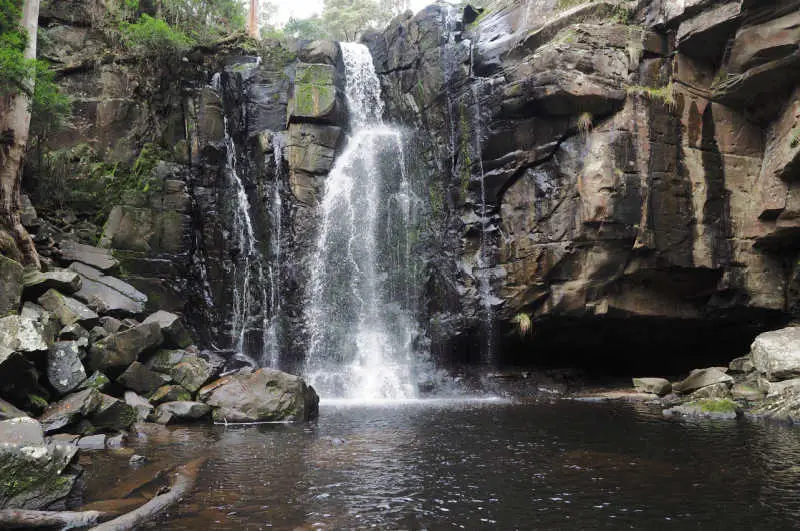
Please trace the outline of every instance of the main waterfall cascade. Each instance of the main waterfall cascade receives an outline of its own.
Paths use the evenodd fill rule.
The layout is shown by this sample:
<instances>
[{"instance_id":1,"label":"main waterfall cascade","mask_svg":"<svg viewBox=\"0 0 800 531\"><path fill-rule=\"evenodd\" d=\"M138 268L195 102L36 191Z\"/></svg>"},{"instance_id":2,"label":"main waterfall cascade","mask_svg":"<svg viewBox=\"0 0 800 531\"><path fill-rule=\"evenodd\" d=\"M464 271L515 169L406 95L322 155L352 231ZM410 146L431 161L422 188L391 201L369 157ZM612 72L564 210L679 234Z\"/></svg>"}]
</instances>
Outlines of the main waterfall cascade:
<instances>
[{"instance_id":1,"label":"main waterfall cascade","mask_svg":"<svg viewBox=\"0 0 800 531\"><path fill-rule=\"evenodd\" d=\"M417 298L412 249L420 202L413 192L405 164L406 155L401 131L383 123L380 86L369 50L361 44L342 43L341 48L345 66L346 94L351 130L347 144L327 178L320 209L319 231L310 265L310 278L306 293L305 317L310 336L310 343L306 359L305 375L321 396L366 399L400 399L414 397L423 359L414 349L419 334L413 314Z\"/></svg>"}]
</instances>

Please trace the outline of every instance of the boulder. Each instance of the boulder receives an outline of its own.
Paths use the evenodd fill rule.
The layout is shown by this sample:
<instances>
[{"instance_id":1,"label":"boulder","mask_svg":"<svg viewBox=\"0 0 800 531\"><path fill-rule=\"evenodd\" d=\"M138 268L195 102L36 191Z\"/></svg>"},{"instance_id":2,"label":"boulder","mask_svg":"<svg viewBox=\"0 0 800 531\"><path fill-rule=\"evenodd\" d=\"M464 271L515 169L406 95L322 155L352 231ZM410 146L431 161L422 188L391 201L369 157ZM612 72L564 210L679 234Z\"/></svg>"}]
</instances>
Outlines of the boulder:
<instances>
[{"instance_id":1,"label":"boulder","mask_svg":"<svg viewBox=\"0 0 800 531\"><path fill-rule=\"evenodd\" d=\"M685 380L673 385L673 390L680 394L688 394L701 388L719 383L727 383L729 386L733 384L733 378L717 368L713 367L704 369L695 369Z\"/></svg>"},{"instance_id":2,"label":"boulder","mask_svg":"<svg viewBox=\"0 0 800 531\"><path fill-rule=\"evenodd\" d=\"M0 422L0 451L0 509L42 509L68 496L73 488L77 475L72 473L68 468L78 452L77 446L62 444L45 444L42 428L35 420L28 418L21 418Z\"/></svg>"},{"instance_id":3,"label":"boulder","mask_svg":"<svg viewBox=\"0 0 800 531\"><path fill-rule=\"evenodd\" d=\"M160 387L166 384L171 380L169 376L151 370L136 360L115 380L120 384L130 389L142 394L151 394Z\"/></svg>"},{"instance_id":4,"label":"boulder","mask_svg":"<svg viewBox=\"0 0 800 531\"><path fill-rule=\"evenodd\" d=\"M178 421L196 420L205 417L211 413L212 409L209 405L200 402L188 401L174 401L160 404L156 409L154 415L155 422L162 424L167 424Z\"/></svg>"},{"instance_id":5,"label":"boulder","mask_svg":"<svg viewBox=\"0 0 800 531\"><path fill-rule=\"evenodd\" d=\"M76 444L80 449L87 450L101 450L105 449L106 441L106 435L102 434L98 434L96 435L84 436L77 440Z\"/></svg>"},{"instance_id":6,"label":"boulder","mask_svg":"<svg viewBox=\"0 0 800 531\"><path fill-rule=\"evenodd\" d=\"M154 406L146 399L131 391L126 391L124 394L124 399L127 404L135 409L137 414L137 421L145 421L154 409Z\"/></svg>"},{"instance_id":7,"label":"boulder","mask_svg":"<svg viewBox=\"0 0 800 531\"><path fill-rule=\"evenodd\" d=\"M776 382L770 382L766 381L762 382L761 390L766 389L766 394L768 398L784 394L789 390L800 392L800 378L793 378L793 379Z\"/></svg>"},{"instance_id":8,"label":"boulder","mask_svg":"<svg viewBox=\"0 0 800 531\"><path fill-rule=\"evenodd\" d=\"M101 394L96 390L91 388L74 393L53 404L49 405L39 419L46 434L57 431L76 422L81 419L87 417L97 409L101 403Z\"/></svg>"},{"instance_id":9,"label":"boulder","mask_svg":"<svg viewBox=\"0 0 800 531\"><path fill-rule=\"evenodd\" d=\"M119 262L112 255L111 250L100 248L78 243L70 240L62 240L59 245L62 259L68 262L79 262L102 271L107 271L118 266Z\"/></svg>"},{"instance_id":10,"label":"boulder","mask_svg":"<svg viewBox=\"0 0 800 531\"><path fill-rule=\"evenodd\" d=\"M674 416L695 417L713 419L734 419L741 414L741 409L736 403L729 399L703 399L686 403L663 411L664 416Z\"/></svg>"},{"instance_id":11,"label":"boulder","mask_svg":"<svg viewBox=\"0 0 800 531\"><path fill-rule=\"evenodd\" d=\"M343 106L338 95L335 82L336 70L333 65L325 64L319 64L297 63L292 95L290 99L287 111L290 122L311 121L336 123L340 120Z\"/></svg>"},{"instance_id":12,"label":"boulder","mask_svg":"<svg viewBox=\"0 0 800 531\"><path fill-rule=\"evenodd\" d=\"M23 288L24 269L19 263L0 254L0 317L7 315L11 313L16 313L19 309Z\"/></svg>"},{"instance_id":13,"label":"boulder","mask_svg":"<svg viewBox=\"0 0 800 531\"><path fill-rule=\"evenodd\" d=\"M85 340L86 344L81 346L88 347L88 342L90 335L88 331L78 323L73 323L73 324L65 326L59 331L58 336L59 339L65 341L76 341Z\"/></svg>"},{"instance_id":14,"label":"boulder","mask_svg":"<svg viewBox=\"0 0 800 531\"><path fill-rule=\"evenodd\" d=\"M53 313L63 326L67 326L76 323L84 324L88 326L93 326L99 319L99 315L77 300L66 296L53 289L50 289L38 299L38 303L47 310Z\"/></svg>"},{"instance_id":15,"label":"boulder","mask_svg":"<svg viewBox=\"0 0 800 531\"><path fill-rule=\"evenodd\" d=\"M731 387L729 382L720 382L714 384L702 387L691 393L688 398L692 401L695 401L703 399L723 399L731 397Z\"/></svg>"},{"instance_id":16,"label":"boulder","mask_svg":"<svg viewBox=\"0 0 800 531\"><path fill-rule=\"evenodd\" d=\"M80 390L92 388L97 390L102 391L108 387L111 382L109 378L100 371L96 371L78 386L77 390Z\"/></svg>"},{"instance_id":17,"label":"boulder","mask_svg":"<svg viewBox=\"0 0 800 531\"><path fill-rule=\"evenodd\" d=\"M782 329L763 333L756 337L751 346L751 358L756 369L771 381L778 381L800 375L800 327L790 327Z\"/></svg>"},{"instance_id":18,"label":"boulder","mask_svg":"<svg viewBox=\"0 0 800 531\"><path fill-rule=\"evenodd\" d=\"M111 334L118 332L123 326L123 322L120 320L110 316L104 316L100 318L100 324L104 330Z\"/></svg>"},{"instance_id":19,"label":"boulder","mask_svg":"<svg viewBox=\"0 0 800 531\"><path fill-rule=\"evenodd\" d=\"M750 410L751 415L758 418L765 418L792 423L796 423L800 422L800 390L795 387L786 388L783 393L767 397Z\"/></svg>"},{"instance_id":20,"label":"boulder","mask_svg":"<svg viewBox=\"0 0 800 531\"><path fill-rule=\"evenodd\" d=\"M661 378L633 378L633 385L636 391L639 392L655 394L659 396L663 396L669 394L672 390L672 384L668 380Z\"/></svg>"},{"instance_id":21,"label":"boulder","mask_svg":"<svg viewBox=\"0 0 800 531\"><path fill-rule=\"evenodd\" d=\"M172 313L164 311L158 311L146 318L143 322L146 323L155 322L159 324L167 346L178 348L185 348L192 344L192 339L182 321L180 317Z\"/></svg>"},{"instance_id":22,"label":"boulder","mask_svg":"<svg viewBox=\"0 0 800 531\"><path fill-rule=\"evenodd\" d=\"M108 395L103 394L99 394L100 402L94 413L90 417L90 421L95 428L111 431L118 431L127 429L138 420L138 412L136 408L123 401Z\"/></svg>"},{"instance_id":23,"label":"boulder","mask_svg":"<svg viewBox=\"0 0 800 531\"><path fill-rule=\"evenodd\" d=\"M81 360L83 352L76 341L60 341L53 344L48 352L47 365L47 374L48 380L54 389L60 394L66 394L76 389L80 384L86 380L86 373Z\"/></svg>"},{"instance_id":24,"label":"boulder","mask_svg":"<svg viewBox=\"0 0 800 531\"><path fill-rule=\"evenodd\" d=\"M73 271L58 271L42 272L34 270L30 270L25 272L24 279L24 286L26 298L35 298L49 290L53 289L66 294L71 294L81 289L82 283L80 275Z\"/></svg>"},{"instance_id":25,"label":"boulder","mask_svg":"<svg viewBox=\"0 0 800 531\"><path fill-rule=\"evenodd\" d=\"M752 360L750 356L745 356L734 359L730 362L729 367L729 372L734 373L742 373L747 374L755 370Z\"/></svg>"},{"instance_id":26,"label":"boulder","mask_svg":"<svg viewBox=\"0 0 800 531\"><path fill-rule=\"evenodd\" d=\"M39 394L38 374L32 361L28 356L0 345L0 393L6 398L21 406L25 406L31 393Z\"/></svg>"},{"instance_id":27,"label":"boulder","mask_svg":"<svg viewBox=\"0 0 800 531\"><path fill-rule=\"evenodd\" d=\"M160 351L148 361L147 366L153 370L167 374L176 382L191 392L195 392L212 378L215 370L206 360L195 354L180 350Z\"/></svg>"},{"instance_id":28,"label":"boulder","mask_svg":"<svg viewBox=\"0 0 800 531\"><path fill-rule=\"evenodd\" d=\"M28 414L2 399L0 399L0 421L8 420L16 418L26 417L30 416ZM2 440L1 436L0 440Z\"/></svg>"},{"instance_id":29,"label":"boulder","mask_svg":"<svg viewBox=\"0 0 800 531\"><path fill-rule=\"evenodd\" d=\"M47 317L40 319L12 315L0 319L0 344L13 351L29 353L46 351L53 342L56 330L55 323Z\"/></svg>"},{"instance_id":30,"label":"boulder","mask_svg":"<svg viewBox=\"0 0 800 531\"><path fill-rule=\"evenodd\" d=\"M754 386L744 383L735 383L731 390L731 395L733 399L751 401L756 401L764 398L765 394L764 392Z\"/></svg>"},{"instance_id":31,"label":"boulder","mask_svg":"<svg viewBox=\"0 0 800 531\"><path fill-rule=\"evenodd\" d=\"M116 278L105 275L95 268L77 262L70 265L70 269L80 274L82 278L82 287L74 296L84 302L94 310L100 313L129 314L139 314L144 312L147 296L137 290L132 286Z\"/></svg>"},{"instance_id":32,"label":"boulder","mask_svg":"<svg viewBox=\"0 0 800 531\"><path fill-rule=\"evenodd\" d=\"M137 359L140 354L161 344L162 338L160 327L157 323L147 323L111 335L93 344L89 354L89 366L94 370L110 371L118 374L124 370Z\"/></svg>"},{"instance_id":33,"label":"boulder","mask_svg":"<svg viewBox=\"0 0 800 531\"><path fill-rule=\"evenodd\" d=\"M217 421L240 422L275 421L301 421L313 419L318 415L319 398L316 393L302 378L273 369L264 368L256 371L251 374L226 376L202 388L198 393L198 398L213 407L213 418Z\"/></svg>"},{"instance_id":34,"label":"boulder","mask_svg":"<svg viewBox=\"0 0 800 531\"><path fill-rule=\"evenodd\" d=\"M36 446L40 446L44 444L44 433L41 425L37 421L26 416L23 416L17 419L8 419L0 422L0 444L5 445Z\"/></svg>"},{"instance_id":35,"label":"boulder","mask_svg":"<svg viewBox=\"0 0 800 531\"><path fill-rule=\"evenodd\" d=\"M181 386L179 385L166 385L159 388L151 395L149 400L153 404L160 404L165 402L186 401L191 401L192 397L191 393Z\"/></svg>"}]
</instances>

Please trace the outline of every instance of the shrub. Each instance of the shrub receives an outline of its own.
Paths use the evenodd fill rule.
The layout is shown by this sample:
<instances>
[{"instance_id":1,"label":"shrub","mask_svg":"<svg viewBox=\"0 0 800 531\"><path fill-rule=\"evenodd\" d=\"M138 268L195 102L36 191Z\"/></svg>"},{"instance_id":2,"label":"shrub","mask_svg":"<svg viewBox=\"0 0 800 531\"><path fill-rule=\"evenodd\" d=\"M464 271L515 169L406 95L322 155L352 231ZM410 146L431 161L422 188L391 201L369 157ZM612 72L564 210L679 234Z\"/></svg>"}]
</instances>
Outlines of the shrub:
<instances>
[{"instance_id":1,"label":"shrub","mask_svg":"<svg viewBox=\"0 0 800 531\"><path fill-rule=\"evenodd\" d=\"M120 27L124 44L133 51L144 56L156 56L167 57L180 55L195 44L194 40L178 29L172 27L163 20L154 18L143 13L137 23L129 23L123 22Z\"/></svg>"}]
</instances>

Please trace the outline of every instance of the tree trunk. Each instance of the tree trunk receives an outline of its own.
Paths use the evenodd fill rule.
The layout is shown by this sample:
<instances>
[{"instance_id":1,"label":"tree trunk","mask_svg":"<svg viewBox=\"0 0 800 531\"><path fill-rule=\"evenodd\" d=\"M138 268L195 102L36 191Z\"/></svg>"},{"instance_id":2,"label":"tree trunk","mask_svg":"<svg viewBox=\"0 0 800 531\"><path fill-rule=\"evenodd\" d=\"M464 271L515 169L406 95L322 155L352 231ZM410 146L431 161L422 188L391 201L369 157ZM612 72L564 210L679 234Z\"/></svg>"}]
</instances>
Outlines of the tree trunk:
<instances>
[{"instance_id":1,"label":"tree trunk","mask_svg":"<svg viewBox=\"0 0 800 531\"><path fill-rule=\"evenodd\" d=\"M0 134L4 138L0 147L0 250L12 257L17 256L27 265L34 265L39 269L40 263L33 241L21 222L20 215L21 206L20 195L22 167L29 136L31 114L30 109L30 96L20 91L0 99ZM25 0L23 7L21 24L29 37L25 53L27 60L36 58L39 0ZM32 94L36 78L30 78L26 84Z\"/></svg>"},{"instance_id":2,"label":"tree trunk","mask_svg":"<svg viewBox=\"0 0 800 531\"><path fill-rule=\"evenodd\" d=\"M248 33L252 38L258 39L259 37L258 18L259 20L259 4L258 0L250 0L250 5L248 21Z\"/></svg>"}]
</instances>

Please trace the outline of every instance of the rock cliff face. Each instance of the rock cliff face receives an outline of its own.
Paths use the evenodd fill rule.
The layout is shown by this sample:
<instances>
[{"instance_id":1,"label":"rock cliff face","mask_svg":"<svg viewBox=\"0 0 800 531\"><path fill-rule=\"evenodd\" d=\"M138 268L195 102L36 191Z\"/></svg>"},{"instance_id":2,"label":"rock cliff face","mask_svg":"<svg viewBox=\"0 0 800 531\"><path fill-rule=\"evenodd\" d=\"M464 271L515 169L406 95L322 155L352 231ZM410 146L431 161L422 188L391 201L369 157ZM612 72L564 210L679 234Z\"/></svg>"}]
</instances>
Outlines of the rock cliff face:
<instances>
[{"instance_id":1,"label":"rock cliff face","mask_svg":"<svg viewBox=\"0 0 800 531\"><path fill-rule=\"evenodd\" d=\"M418 131L427 165L433 207L441 203L439 239L447 252L431 261L428 293L432 318L431 339L443 348L493 318L497 352L508 361L546 361L550 350L597 359L604 346L623 359L670 348L672 357L714 356L714 352L746 350L756 331L792 317L797 308L796 265L800 239L791 201L800 161L798 85L800 43L799 2L541 2L506 2L479 10L431 6L414 17L399 18L382 34L369 36L391 116ZM514 322L526 323L532 319L532 334L521 338L510 334Z\"/></svg>"},{"instance_id":2,"label":"rock cliff face","mask_svg":"<svg viewBox=\"0 0 800 531\"><path fill-rule=\"evenodd\" d=\"M424 265L419 275L424 296L418 315L438 360L545 363L574 354L581 364L651 360L663 370L667 360L703 357L709 362L743 353L757 333L790 321L800 307L798 260L800 237L796 182L800 182L800 4L796 1L618 1L506 0L482 9L435 5L395 20L384 32L365 36L380 76L389 120L406 125L414 155L407 163L423 215L414 247ZM103 55L106 37L97 28L99 4L77 1L73 10L53 1L43 7L44 54L61 65L63 86L77 99L75 129L52 139L50 149L65 150L86 143L103 163L134 163L148 143L159 147L148 169L150 191L124 194L112 211L99 242L113 250L121 273L159 308L183 313L203 342L292 365L303 359L303 308L310 250L318 225L318 200L347 130L342 57L336 43L316 42L291 51L271 42L256 50L235 43L213 50L193 50L168 75L152 62Z\"/></svg>"}]
</instances>

